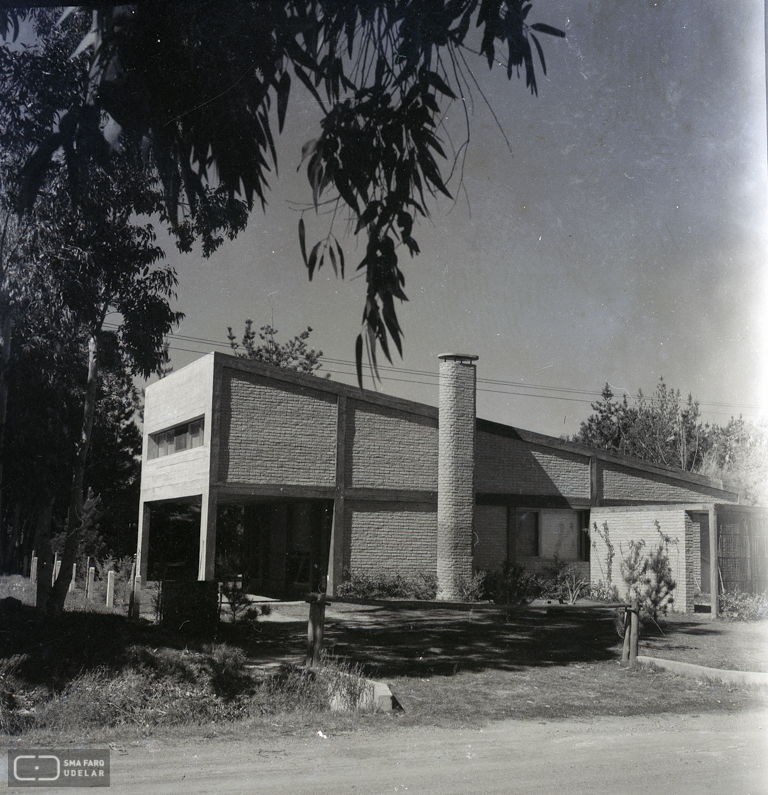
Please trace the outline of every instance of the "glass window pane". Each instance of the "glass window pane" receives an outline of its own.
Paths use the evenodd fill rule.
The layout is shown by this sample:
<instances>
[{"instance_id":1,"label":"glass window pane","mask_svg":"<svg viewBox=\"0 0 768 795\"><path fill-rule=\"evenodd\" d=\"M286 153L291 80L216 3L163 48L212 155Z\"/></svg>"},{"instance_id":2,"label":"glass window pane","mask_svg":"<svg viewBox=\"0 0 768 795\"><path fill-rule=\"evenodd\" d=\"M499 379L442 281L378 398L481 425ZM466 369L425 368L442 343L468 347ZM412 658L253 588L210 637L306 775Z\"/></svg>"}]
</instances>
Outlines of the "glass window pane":
<instances>
[{"instance_id":1,"label":"glass window pane","mask_svg":"<svg viewBox=\"0 0 768 795\"><path fill-rule=\"evenodd\" d=\"M538 556L538 512L534 511L518 511L516 519L516 552L518 556L529 557L533 557Z\"/></svg>"}]
</instances>

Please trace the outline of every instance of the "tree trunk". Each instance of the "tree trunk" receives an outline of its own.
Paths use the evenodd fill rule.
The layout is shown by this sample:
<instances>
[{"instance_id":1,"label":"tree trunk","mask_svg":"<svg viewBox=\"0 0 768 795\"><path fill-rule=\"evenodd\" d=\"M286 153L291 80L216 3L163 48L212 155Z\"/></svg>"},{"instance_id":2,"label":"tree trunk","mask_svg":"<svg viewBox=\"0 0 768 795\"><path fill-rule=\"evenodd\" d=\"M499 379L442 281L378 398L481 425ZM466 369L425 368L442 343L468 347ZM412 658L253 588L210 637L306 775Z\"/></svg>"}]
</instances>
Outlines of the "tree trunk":
<instances>
[{"instance_id":1,"label":"tree trunk","mask_svg":"<svg viewBox=\"0 0 768 795\"><path fill-rule=\"evenodd\" d=\"M83 413L83 421L72 480L64 546L60 571L47 600L46 611L49 615L59 615L63 610L72 575L72 567L75 562L83 517L84 496L83 494L86 463L90 445L95 411L99 373L99 364L98 329L91 333L88 342L89 351L88 364L88 375Z\"/></svg>"},{"instance_id":2,"label":"tree trunk","mask_svg":"<svg viewBox=\"0 0 768 795\"><path fill-rule=\"evenodd\" d=\"M4 486L3 475L4 447L6 417L7 413L8 387L7 374L11 353L11 343L13 326L12 313L8 307L4 305L0 319L0 540L5 537L5 526L3 520L3 502ZM4 567L5 563L2 548L0 548L0 566Z\"/></svg>"},{"instance_id":3,"label":"tree trunk","mask_svg":"<svg viewBox=\"0 0 768 795\"><path fill-rule=\"evenodd\" d=\"M37 560L36 605L42 607L47 605L52 586L52 560L51 537L51 527L54 501L54 497L49 493L42 493L38 506L35 533L35 549Z\"/></svg>"}]
</instances>

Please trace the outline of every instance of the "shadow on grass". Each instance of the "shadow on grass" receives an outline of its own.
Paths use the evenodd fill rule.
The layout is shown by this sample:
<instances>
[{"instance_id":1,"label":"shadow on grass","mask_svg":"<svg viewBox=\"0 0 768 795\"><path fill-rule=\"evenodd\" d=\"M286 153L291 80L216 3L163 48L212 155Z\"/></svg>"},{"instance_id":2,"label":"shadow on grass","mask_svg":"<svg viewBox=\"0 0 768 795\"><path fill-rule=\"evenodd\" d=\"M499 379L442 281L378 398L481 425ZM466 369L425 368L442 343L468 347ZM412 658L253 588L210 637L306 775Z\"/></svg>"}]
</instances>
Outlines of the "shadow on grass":
<instances>
[{"instance_id":1,"label":"shadow on grass","mask_svg":"<svg viewBox=\"0 0 768 795\"><path fill-rule=\"evenodd\" d=\"M96 612L65 611L59 618L49 621L40 619L34 608L23 605L9 613L5 613L0 621L0 670L7 671L30 685L44 685L59 689L80 674L99 668L118 671L126 665L132 647L159 649L164 648L195 651L212 642L216 642L216 638L191 631L183 633L171 631L144 621L135 622L122 615Z\"/></svg>"},{"instance_id":2,"label":"shadow on grass","mask_svg":"<svg viewBox=\"0 0 768 795\"><path fill-rule=\"evenodd\" d=\"M483 606L471 611L423 610L389 607L370 615L368 622L336 621L326 631L326 637L336 653L372 668L377 677L451 675L459 672L492 670L515 671L532 667L546 667L616 659L620 642L612 609L586 610L555 608L549 611L526 609L508 610Z\"/></svg>"},{"instance_id":3,"label":"shadow on grass","mask_svg":"<svg viewBox=\"0 0 768 795\"><path fill-rule=\"evenodd\" d=\"M339 656L364 666L369 674L377 677L452 675L459 672L508 671L617 660L621 652L621 640L617 631L615 612L611 609L554 606L550 609L480 605L473 609L453 610L440 606L415 606L393 604L329 614L325 630L326 647ZM0 662L22 654L15 672L30 683L61 685L78 674L97 667L121 669L133 645L195 651L210 643L224 643L241 649L252 662L300 661L305 653L306 623L257 622L245 628L222 623L214 633L202 634L187 624L184 631L174 631L144 622L130 622L125 616L68 611L53 625L38 622L33 608L23 607L14 616L6 616L0 627ZM682 621L662 623L663 635L651 624L641 638L645 645L684 643L686 636L710 635L722 632L713 625Z\"/></svg>"}]
</instances>

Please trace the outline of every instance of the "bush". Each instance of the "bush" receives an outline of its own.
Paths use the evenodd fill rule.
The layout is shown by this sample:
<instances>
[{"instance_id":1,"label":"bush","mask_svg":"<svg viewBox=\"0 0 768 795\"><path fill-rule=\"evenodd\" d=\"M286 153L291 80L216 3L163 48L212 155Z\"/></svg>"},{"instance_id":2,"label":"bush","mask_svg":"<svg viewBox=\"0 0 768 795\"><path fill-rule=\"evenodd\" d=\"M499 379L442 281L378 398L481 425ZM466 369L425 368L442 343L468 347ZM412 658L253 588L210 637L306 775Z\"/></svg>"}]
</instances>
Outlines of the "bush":
<instances>
[{"instance_id":1,"label":"bush","mask_svg":"<svg viewBox=\"0 0 768 795\"><path fill-rule=\"evenodd\" d=\"M580 599L588 595L590 589L589 582L581 576L581 574L566 563L556 559L550 578L543 580L544 588L544 597L555 599L563 603L574 604Z\"/></svg>"},{"instance_id":2,"label":"bush","mask_svg":"<svg viewBox=\"0 0 768 795\"><path fill-rule=\"evenodd\" d=\"M616 585L608 586L601 580L596 583L594 583L589 586L588 594L591 599L598 601L609 603L619 602L620 600L618 589Z\"/></svg>"},{"instance_id":3,"label":"bush","mask_svg":"<svg viewBox=\"0 0 768 795\"><path fill-rule=\"evenodd\" d=\"M719 596L719 612L721 617L727 620L740 621L756 621L768 619L768 593L751 594L740 592L728 591Z\"/></svg>"},{"instance_id":4,"label":"bush","mask_svg":"<svg viewBox=\"0 0 768 795\"><path fill-rule=\"evenodd\" d=\"M521 565L505 562L501 570L486 573L484 584L485 595L497 604L516 604L527 603L542 596L545 591L545 582L539 575L527 573Z\"/></svg>"},{"instance_id":5,"label":"bush","mask_svg":"<svg viewBox=\"0 0 768 795\"><path fill-rule=\"evenodd\" d=\"M434 574L422 572L415 576L408 577L398 573L386 572L381 572L373 574L350 574L345 571L345 578L336 591L339 596L365 599L390 598L412 599L422 601L434 600L437 592L437 579Z\"/></svg>"},{"instance_id":6,"label":"bush","mask_svg":"<svg viewBox=\"0 0 768 795\"><path fill-rule=\"evenodd\" d=\"M487 574L481 571L472 574L469 577L461 576L457 579L456 583L460 601L465 602L478 602L483 600L486 596L485 589L485 581Z\"/></svg>"},{"instance_id":7,"label":"bush","mask_svg":"<svg viewBox=\"0 0 768 795\"><path fill-rule=\"evenodd\" d=\"M629 601L637 598L641 609L655 621L660 613L665 613L674 601L673 593L676 587L676 583L673 578L668 553L668 547L672 540L662 533L658 520L655 524L661 538L658 545L649 554L644 554L645 542L630 541L628 550L621 559L621 573L627 588L627 597Z\"/></svg>"}]
</instances>

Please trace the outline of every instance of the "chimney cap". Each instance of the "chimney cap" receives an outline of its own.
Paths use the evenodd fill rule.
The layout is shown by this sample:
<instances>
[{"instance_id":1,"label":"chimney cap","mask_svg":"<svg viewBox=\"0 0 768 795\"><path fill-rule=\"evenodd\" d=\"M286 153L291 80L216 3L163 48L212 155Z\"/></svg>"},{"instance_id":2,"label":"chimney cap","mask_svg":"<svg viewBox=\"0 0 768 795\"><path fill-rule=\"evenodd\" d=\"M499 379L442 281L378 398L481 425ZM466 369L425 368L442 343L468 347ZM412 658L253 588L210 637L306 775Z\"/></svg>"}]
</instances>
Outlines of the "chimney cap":
<instances>
[{"instance_id":1,"label":"chimney cap","mask_svg":"<svg viewBox=\"0 0 768 795\"><path fill-rule=\"evenodd\" d=\"M437 356L441 360L447 360L470 361L470 362L478 360L479 356L474 354L452 353L444 353Z\"/></svg>"}]
</instances>

